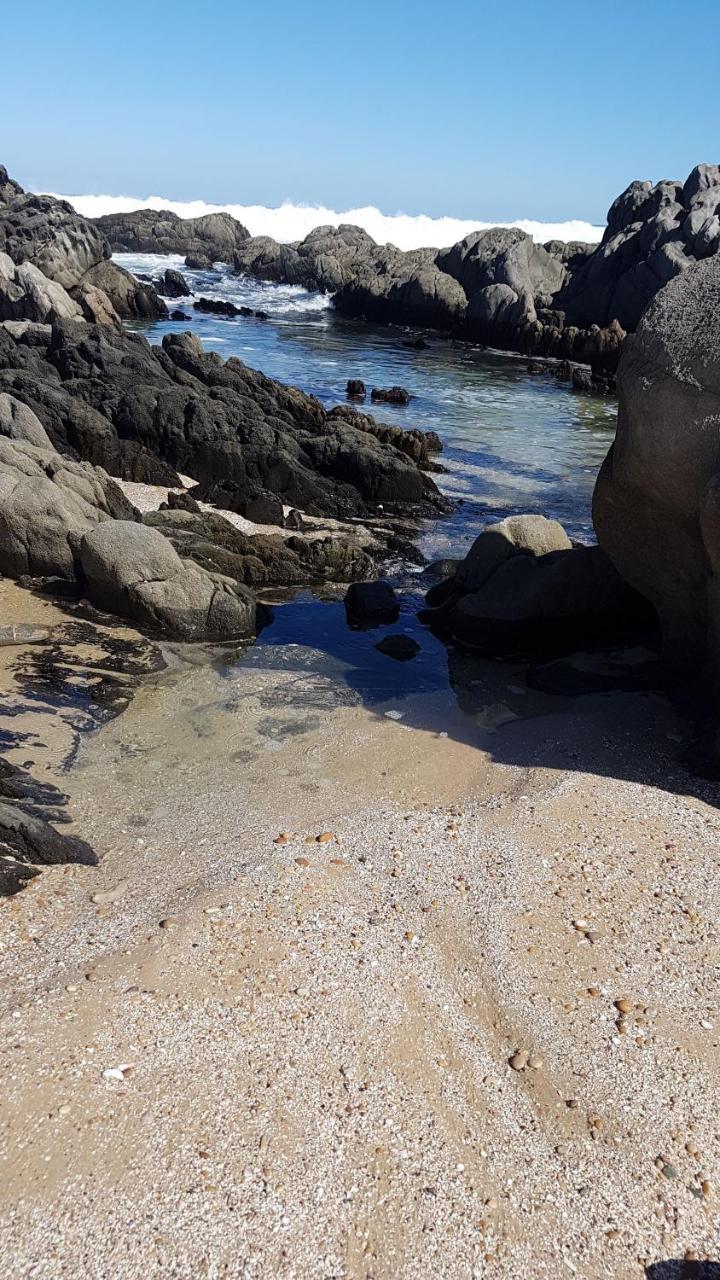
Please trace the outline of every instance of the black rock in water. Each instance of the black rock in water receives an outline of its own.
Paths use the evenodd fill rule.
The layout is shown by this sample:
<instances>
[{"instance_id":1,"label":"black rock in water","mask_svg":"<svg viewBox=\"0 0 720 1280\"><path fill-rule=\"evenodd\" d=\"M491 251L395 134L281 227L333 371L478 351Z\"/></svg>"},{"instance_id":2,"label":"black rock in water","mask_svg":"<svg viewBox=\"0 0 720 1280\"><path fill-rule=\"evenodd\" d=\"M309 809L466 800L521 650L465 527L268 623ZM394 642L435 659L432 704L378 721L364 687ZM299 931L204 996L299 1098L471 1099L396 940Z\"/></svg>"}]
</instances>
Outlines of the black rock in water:
<instances>
[{"instance_id":1,"label":"black rock in water","mask_svg":"<svg viewBox=\"0 0 720 1280\"><path fill-rule=\"evenodd\" d=\"M386 389L378 388L373 388L371 392L371 400L375 402L395 404L404 406L410 402L411 396L409 392L404 388L399 386L394 386Z\"/></svg>"},{"instance_id":2,"label":"black rock in water","mask_svg":"<svg viewBox=\"0 0 720 1280\"><path fill-rule=\"evenodd\" d=\"M383 580L369 582L353 582L345 595L345 606L348 619L352 625L364 626L397 621L400 610L398 599L391 585Z\"/></svg>"},{"instance_id":3,"label":"black rock in water","mask_svg":"<svg viewBox=\"0 0 720 1280\"><path fill-rule=\"evenodd\" d=\"M389 635L385 637L375 645L376 650L398 661L408 661L416 657L420 650L420 644L410 636L399 633Z\"/></svg>"},{"instance_id":4,"label":"black rock in water","mask_svg":"<svg viewBox=\"0 0 720 1280\"><path fill-rule=\"evenodd\" d=\"M191 291L185 279L179 271L168 268L164 272L157 280L153 282L158 291L165 297L176 298L190 296Z\"/></svg>"}]
</instances>

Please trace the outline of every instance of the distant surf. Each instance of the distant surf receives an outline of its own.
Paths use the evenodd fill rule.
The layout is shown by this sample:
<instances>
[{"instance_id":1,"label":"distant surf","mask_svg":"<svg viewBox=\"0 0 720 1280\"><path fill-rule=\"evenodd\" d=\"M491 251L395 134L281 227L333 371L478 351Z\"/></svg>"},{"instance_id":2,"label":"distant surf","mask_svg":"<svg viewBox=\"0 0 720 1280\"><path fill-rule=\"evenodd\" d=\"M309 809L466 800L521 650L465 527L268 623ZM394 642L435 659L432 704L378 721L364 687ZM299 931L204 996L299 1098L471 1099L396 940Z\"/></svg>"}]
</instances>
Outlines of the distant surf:
<instances>
[{"instance_id":1,"label":"distant surf","mask_svg":"<svg viewBox=\"0 0 720 1280\"><path fill-rule=\"evenodd\" d=\"M340 212L321 206L286 203L274 208L258 205L212 204L199 200L180 202L157 196L63 195L59 197L68 200L81 215L92 217L141 209L169 210L183 217L194 217L225 210L245 225L253 236L266 235L285 243L303 239L314 228L323 225L353 224L362 227L380 244L391 243L404 250L423 247L443 247L452 245L474 231L497 226L516 227L528 233L539 243L555 240L598 243L605 228L580 220L570 220L556 223L522 219L511 222L498 222L398 213L389 216L371 205Z\"/></svg>"}]
</instances>

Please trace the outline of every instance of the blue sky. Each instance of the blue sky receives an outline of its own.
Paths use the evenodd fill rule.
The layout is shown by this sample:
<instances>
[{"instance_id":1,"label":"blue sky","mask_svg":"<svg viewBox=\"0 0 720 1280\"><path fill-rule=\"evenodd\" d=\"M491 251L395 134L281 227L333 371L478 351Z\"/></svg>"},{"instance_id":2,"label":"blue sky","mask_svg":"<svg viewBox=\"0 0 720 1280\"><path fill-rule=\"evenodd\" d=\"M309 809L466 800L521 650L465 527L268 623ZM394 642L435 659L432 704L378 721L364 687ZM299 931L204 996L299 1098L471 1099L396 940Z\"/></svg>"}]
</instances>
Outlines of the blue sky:
<instances>
[{"instance_id":1,"label":"blue sky","mask_svg":"<svg viewBox=\"0 0 720 1280\"><path fill-rule=\"evenodd\" d=\"M716 0L633 0L466 3L384 0L247 3L243 0L122 0L38 0L33 4L2 4L3 96L0 160L25 186L69 192L149 195L275 205L286 198L344 208L373 203L385 211L493 219L534 218L603 220L610 201L633 177L683 177L696 162L720 158L720 99L717 92L720 8Z\"/></svg>"}]
</instances>

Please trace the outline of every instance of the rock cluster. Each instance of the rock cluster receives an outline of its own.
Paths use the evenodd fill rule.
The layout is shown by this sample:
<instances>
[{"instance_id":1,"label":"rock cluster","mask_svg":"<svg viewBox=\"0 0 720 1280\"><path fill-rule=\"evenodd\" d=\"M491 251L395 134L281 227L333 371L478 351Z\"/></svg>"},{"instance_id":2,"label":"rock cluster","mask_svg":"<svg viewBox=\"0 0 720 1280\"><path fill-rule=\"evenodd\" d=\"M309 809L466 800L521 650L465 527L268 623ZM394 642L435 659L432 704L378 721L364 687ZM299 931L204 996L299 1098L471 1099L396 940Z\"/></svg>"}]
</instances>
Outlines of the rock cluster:
<instances>
[{"instance_id":1,"label":"rock cluster","mask_svg":"<svg viewBox=\"0 0 720 1280\"><path fill-rule=\"evenodd\" d=\"M457 643L492 657L534 657L567 653L582 646L596 647L630 631L634 625L646 626L651 616L643 599L625 583L604 551L597 546L574 546L559 523L541 516L525 515L508 518L483 530L453 575L429 589L424 619L453 638Z\"/></svg>"},{"instance_id":2,"label":"rock cluster","mask_svg":"<svg viewBox=\"0 0 720 1280\"><path fill-rule=\"evenodd\" d=\"M70 457L85 459L124 479L176 486L178 470L201 482L197 495L231 510L242 511L249 500L268 494L316 516L373 516L381 504L386 512L436 514L448 508L432 481L401 448L375 438L371 432L327 411L314 398L275 382L233 358L224 361L189 334L166 335L160 348L151 346L142 336L88 323L60 322L54 325L20 325L21 332L0 324L0 388L28 405L42 422L54 447Z\"/></svg>"},{"instance_id":3,"label":"rock cluster","mask_svg":"<svg viewBox=\"0 0 720 1280\"><path fill-rule=\"evenodd\" d=\"M234 257L237 271L257 278L285 282L333 293L336 307L344 313L382 321L436 326L488 344L529 353L585 362L601 373L614 372L626 331L635 329L645 307L663 285L697 261L715 254L720 246L720 165L698 165L685 182L633 182L612 205L602 243L598 246L552 241L540 246L518 228L496 228L472 233L450 249L401 251L390 245L378 246L364 230L350 226L317 228L301 242L284 246L267 237L247 238Z\"/></svg>"},{"instance_id":4,"label":"rock cluster","mask_svg":"<svg viewBox=\"0 0 720 1280\"><path fill-rule=\"evenodd\" d=\"M25 319L36 321L57 318L85 318L102 323L119 324L119 318L164 316L167 310L151 286L141 283L110 260L111 248L102 233L88 220L77 214L67 202L52 197L25 193L0 165L0 316L5 319ZM11 275L8 260L16 267L20 277Z\"/></svg>"},{"instance_id":5,"label":"rock cluster","mask_svg":"<svg viewBox=\"0 0 720 1280\"><path fill-rule=\"evenodd\" d=\"M139 210L128 213L110 214L89 220L101 235L106 238L113 252L171 253L190 258L188 266L210 266L216 261L232 263L235 255L249 238L248 230L228 213L220 212L185 219L170 211Z\"/></svg>"}]
</instances>

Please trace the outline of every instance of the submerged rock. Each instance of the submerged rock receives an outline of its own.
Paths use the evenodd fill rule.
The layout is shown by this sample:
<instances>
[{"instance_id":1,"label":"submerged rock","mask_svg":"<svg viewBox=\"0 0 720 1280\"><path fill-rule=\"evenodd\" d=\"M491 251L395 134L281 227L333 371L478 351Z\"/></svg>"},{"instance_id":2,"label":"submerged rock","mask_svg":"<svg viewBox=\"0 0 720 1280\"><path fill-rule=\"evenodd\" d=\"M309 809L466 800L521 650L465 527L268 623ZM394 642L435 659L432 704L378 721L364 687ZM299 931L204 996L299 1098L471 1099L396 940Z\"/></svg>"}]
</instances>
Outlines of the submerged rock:
<instances>
[{"instance_id":1,"label":"submerged rock","mask_svg":"<svg viewBox=\"0 0 720 1280\"><path fill-rule=\"evenodd\" d=\"M378 651L398 661L408 661L416 657L420 650L420 645L413 637L399 633L386 636L374 646Z\"/></svg>"}]
</instances>

